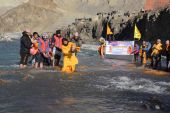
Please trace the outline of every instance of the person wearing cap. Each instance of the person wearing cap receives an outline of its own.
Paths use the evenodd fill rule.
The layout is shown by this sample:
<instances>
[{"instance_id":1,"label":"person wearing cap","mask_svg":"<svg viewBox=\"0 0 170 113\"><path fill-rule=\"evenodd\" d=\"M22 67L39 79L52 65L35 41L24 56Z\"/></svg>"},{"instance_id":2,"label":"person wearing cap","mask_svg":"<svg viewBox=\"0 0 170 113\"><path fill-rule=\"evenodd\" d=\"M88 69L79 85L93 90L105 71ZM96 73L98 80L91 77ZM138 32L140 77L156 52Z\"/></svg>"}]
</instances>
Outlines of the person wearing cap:
<instances>
[{"instance_id":1,"label":"person wearing cap","mask_svg":"<svg viewBox=\"0 0 170 113\"><path fill-rule=\"evenodd\" d=\"M153 45L152 50L151 56L152 58L152 67L154 68L158 68L158 65L160 69L161 67L161 58L162 48L162 44L160 39L157 39L157 42Z\"/></svg>"},{"instance_id":2,"label":"person wearing cap","mask_svg":"<svg viewBox=\"0 0 170 113\"><path fill-rule=\"evenodd\" d=\"M75 54L76 50L76 45L74 43L67 41L69 40L65 38L64 37L62 41L62 45L63 59L63 63L62 72L70 73L75 72L76 68L77 63L78 65L78 60Z\"/></svg>"},{"instance_id":3,"label":"person wearing cap","mask_svg":"<svg viewBox=\"0 0 170 113\"><path fill-rule=\"evenodd\" d=\"M26 68L28 60L30 54L30 50L32 46L31 37L31 31L27 29L28 30L26 30L22 33L23 35L20 40L20 58L21 56L20 63L20 69Z\"/></svg>"},{"instance_id":4,"label":"person wearing cap","mask_svg":"<svg viewBox=\"0 0 170 113\"><path fill-rule=\"evenodd\" d=\"M98 52L100 56L100 58L104 58L105 54L105 49L106 45L105 40L102 36L99 40L100 44L99 49L98 47Z\"/></svg>"},{"instance_id":5,"label":"person wearing cap","mask_svg":"<svg viewBox=\"0 0 170 113\"><path fill-rule=\"evenodd\" d=\"M53 68L55 66L59 66L60 60L62 55L62 51L61 46L62 48L62 39L63 39L61 35L61 30L57 30L56 33L57 34L54 34L51 40L52 41L53 51L54 55L55 53L53 63Z\"/></svg>"}]
</instances>

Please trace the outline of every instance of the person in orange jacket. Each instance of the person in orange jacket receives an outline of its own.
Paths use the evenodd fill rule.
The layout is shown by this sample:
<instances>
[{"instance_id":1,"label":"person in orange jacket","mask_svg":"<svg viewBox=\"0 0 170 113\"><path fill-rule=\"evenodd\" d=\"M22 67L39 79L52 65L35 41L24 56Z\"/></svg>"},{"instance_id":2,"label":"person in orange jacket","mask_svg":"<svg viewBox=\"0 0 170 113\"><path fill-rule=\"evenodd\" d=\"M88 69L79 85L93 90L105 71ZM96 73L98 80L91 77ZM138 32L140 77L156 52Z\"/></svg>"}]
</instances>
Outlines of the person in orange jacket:
<instances>
[{"instance_id":1,"label":"person in orange jacket","mask_svg":"<svg viewBox=\"0 0 170 113\"><path fill-rule=\"evenodd\" d=\"M39 68L42 69L44 65L43 66L44 60L44 56L46 49L44 38L46 37L42 36L42 38L40 37L36 40L38 40L38 51L36 55L35 56L35 68L41 67Z\"/></svg>"},{"instance_id":2,"label":"person in orange jacket","mask_svg":"<svg viewBox=\"0 0 170 113\"><path fill-rule=\"evenodd\" d=\"M78 64L78 60L75 54L75 53L77 50L76 49L76 45L74 43L67 41L69 40L65 38L64 37L62 41L62 45L63 59L63 63L62 72L70 73L75 72L76 66Z\"/></svg>"},{"instance_id":3,"label":"person in orange jacket","mask_svg":"<svg viewBox=\"0 0 170 113\"><path fill-rule=\"evenodd\" d=\"M104 58L105 54L105 50L106 44L105 39L101 37L99 40L100 44L99 49L98 47L98 52L100 56L100 58Z\"/></svg>"},{"instance_id":4,"label":"person in orange jacket","mask_svg":"<svg viewBox=\"0 0 170 113\"><path fill-rule=\"evenodd\" d=\"M38 40L37 40L39 36L37 32L34 32L32 38L31 37L32 44L32 48L30 49L30 53L32 57L30 61L28 62L34 66L35 64L34 60L35 62L35 56L38 52Z\"/></svg>"}]
</instances>

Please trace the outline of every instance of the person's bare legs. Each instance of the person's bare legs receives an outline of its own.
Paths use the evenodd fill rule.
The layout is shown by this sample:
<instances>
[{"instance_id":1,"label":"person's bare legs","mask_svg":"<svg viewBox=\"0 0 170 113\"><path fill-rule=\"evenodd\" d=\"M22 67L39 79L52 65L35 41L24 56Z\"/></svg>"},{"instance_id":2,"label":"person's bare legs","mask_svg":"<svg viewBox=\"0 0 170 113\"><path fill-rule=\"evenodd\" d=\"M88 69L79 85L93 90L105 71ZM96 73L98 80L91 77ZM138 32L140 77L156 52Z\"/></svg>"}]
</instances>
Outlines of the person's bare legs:
<instances>
[{"instance_id":1,"label":"person's bare legs","mask_svg":"<svg viewBox=\"0 0 170 113\"><path fill-rule=\"evenodd\" d=\"M55 59L55 65L58 66L59 66L59 60L57 59Z\"/></svg>"},{"instance_id":2,"label":"person's bare legs","mask_svg":"<svg viewBox=\"0 0 170 113\"><path fill-rule=\"evenodd\" d=\"M40 69L43 69L43 62L41 62L40 65Z\"/></svg>"},{"instance_id":3,"label":"person's bare legs","mask_svg":"<svg viewBox=\"0 0 170 113\"><path fill-rule=\"evenodd\" d=\"M52 66L55 67L55 59L53 59L52 62Z\"/></svg>"},{"instance_id":4,"label":"person's bare legs","mask_svg":"<svg viewBox=\"0 0 170 113\"><path fill-rule=\"evenodd\" d=\"M38 66L38 62L35 63L35 67L37 70Z\"/></svg>"},{"instance_id":5,"label":"person's bare legs","mask_svg":"<svg viewBox=\"0 0 170 113\"><path fill-rule=\"evenodd\" d=\"M19 68L20 66L20 69L23 69L23 64L20 64Z\"/></svg>"}]
</instances>

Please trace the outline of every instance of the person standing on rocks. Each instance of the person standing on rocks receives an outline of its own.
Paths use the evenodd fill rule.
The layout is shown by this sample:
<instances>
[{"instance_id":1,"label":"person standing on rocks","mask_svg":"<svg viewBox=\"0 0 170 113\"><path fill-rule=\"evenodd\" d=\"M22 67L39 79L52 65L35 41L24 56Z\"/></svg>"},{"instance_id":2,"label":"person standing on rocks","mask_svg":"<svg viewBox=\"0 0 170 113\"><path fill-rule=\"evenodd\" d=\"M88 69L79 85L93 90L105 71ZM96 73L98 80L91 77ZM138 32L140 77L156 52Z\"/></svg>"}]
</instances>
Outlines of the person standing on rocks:
<instances>
[{"instance_id":1,"label":"person standing on rocks","mask_svg":"<svg viewBox=\"0 0 170 113\"><path fill-rule=\"evenodd\" d=\"M23 35L20 40L20 58L21 56L20 63L20 69L26 68L28 60L30 54L30 50L32 45L31 38L31 31L28 29L26 30L22 33Z\"/></svg>"}]
</instances>

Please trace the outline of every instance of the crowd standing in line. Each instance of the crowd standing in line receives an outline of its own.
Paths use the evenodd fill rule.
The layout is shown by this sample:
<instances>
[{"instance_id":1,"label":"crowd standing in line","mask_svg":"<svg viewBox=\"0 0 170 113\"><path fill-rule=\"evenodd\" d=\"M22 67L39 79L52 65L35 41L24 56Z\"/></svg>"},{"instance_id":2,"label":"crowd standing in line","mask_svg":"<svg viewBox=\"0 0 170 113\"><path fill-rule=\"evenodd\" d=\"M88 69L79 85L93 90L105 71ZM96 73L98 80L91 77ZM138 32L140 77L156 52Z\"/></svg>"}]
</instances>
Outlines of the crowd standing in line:
<instances>
[{"instance_id":1,"label":"crowd standing in line","mask_svg":"<svg viewBox=\"0 0 170 113\"><path fill-rule=\"evenodd\" d=\"M69 39L61 37L61 30L57 30L55 34L51 35L50 33L44 33L41 35L38 34L40 33L34 32L33 35L29 29L27 29L22 33L23 35L20 40L20 58L21 56L20 63L20 68L23 69L27 67L28 59L32 59L28 62L32 63L32 66L37 69L39 69L37 68L43 69L44 65L51 66L55 67L56 66L60 67L62 72L66 72L70 73L75 71L76 69L76 65L78 64L77 53L80 51L82 43L81 39L78 32L75 32L75 33L72 38L71 36ZM63 57L63 64L62 66L60 62L62 57Z\"/></svg>"}]
</instances>

